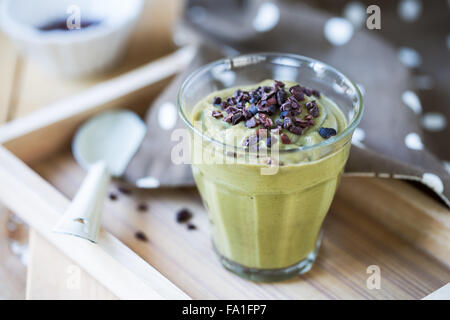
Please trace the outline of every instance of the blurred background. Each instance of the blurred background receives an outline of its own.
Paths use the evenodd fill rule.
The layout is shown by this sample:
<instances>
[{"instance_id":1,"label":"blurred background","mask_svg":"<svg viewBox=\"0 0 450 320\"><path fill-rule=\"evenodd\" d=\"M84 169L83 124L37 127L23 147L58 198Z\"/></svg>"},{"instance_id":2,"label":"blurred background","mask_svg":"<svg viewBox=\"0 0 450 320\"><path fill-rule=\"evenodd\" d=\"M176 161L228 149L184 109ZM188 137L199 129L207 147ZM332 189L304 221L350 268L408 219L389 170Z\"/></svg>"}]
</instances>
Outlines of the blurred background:
<instances>
[{"instance_id":1,"label":"blurred background","mask_svg":"<svg viewBox=\"0 0 450 320\"><path fill-rule=\"evenodd\" d=\"M88 19L81 21L81 29L77 29L77 7L66 10L74 1L14 1L0 0L2 11L0 18L0 124L22 117L60 99L73 95L101 82L115 77L165 55L184 45L199 43L218 51L220 55L233 55L241 52L268 51L282 51L314 57L338 68L357 82L369 102L373 117L380 119L397 112L407 127L411 124L421 140L412 142L414 149L420 141L433 156L433 164L441 161L444 169L450 170L450 149L447 142L450 137L448 122L450 98L450 1L440 0L345 1L341 0L228 0L224 1L204 0L158 0L130 1L125 5L119 1L99 1L87 11ZM0 204L0 299L24 299L28 246L28 227ZM403 136L398 142L388 146L370 140L375 149L386 147L387 154L394 155L403 141ZM377 105L385 94L395 107ZM154 97L146 97L135 102L147 107ZM66 20L69 16L75 30L67 30ZM375 11L366 12L371 5L376 5L380 14ZM63 12L60 19L55 19L55 12ZM420 163L423 158L413 158L413 162ZM22 28L27 24L33 28Z\"/></svg>"}]
</instances>

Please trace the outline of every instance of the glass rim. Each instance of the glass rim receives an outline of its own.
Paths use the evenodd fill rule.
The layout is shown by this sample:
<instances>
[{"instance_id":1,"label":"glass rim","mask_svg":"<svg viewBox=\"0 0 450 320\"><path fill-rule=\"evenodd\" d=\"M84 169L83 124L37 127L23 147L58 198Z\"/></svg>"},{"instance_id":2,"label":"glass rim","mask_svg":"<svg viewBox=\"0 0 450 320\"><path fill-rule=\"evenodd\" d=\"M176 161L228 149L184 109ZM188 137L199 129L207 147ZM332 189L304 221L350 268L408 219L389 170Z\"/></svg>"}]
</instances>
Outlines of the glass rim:
<instances>
[{"instance_id":1,"label":"glass rim","mask_svg":"<svg viewBox=\"0 0 450 320\"><path fill-rule=\"evenodd\" d=\"M303 152L314 150L337 143L350 134L357 126L360 122L364 110L363 97L357 85L340 71L324 62L315 59L300 55L287 53L267 52L260 52L258 53L244 54L233 57L220 59L209 63L198 68L189 75L183 82L178 92L177 99L178 111L183 121L187 126L191 130L195 133L200 135L202 138L214 143L218 144L225 148L242 149L246 154L250 151L244 147L232 146L217 140L201 132L196 128L193 125L186 115L182 107L182 95L189 83L198 75L216 66L222 65L228 65L228 69L232 68L236 59L266 57L274 57L289 58L309 63L319 63L339 76L344 79L357 94L358 98L358 112L352 121L347 125L343 131L334 136L316 144L309 146L300 146L296 148L284 149L277 150L280 154L284 153ZM247 59L250 61L265 61L266 59L261 60Z\"/></svg>"}]
</instances>

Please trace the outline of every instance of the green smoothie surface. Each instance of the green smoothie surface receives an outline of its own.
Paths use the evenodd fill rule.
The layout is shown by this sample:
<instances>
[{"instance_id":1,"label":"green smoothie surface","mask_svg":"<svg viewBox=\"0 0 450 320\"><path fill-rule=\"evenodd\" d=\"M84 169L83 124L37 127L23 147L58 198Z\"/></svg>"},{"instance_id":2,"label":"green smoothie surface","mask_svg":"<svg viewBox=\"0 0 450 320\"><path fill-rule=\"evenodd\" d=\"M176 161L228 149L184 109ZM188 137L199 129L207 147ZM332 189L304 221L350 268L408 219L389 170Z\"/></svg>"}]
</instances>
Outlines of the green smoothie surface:
<instances>
[{"instance_id":1,"label":"green smoothie surface","mask_svg":"<svg viewBox=\"0 0 450 320\"><path fill-rule=\"evenodd\" d=\"M207 136L228 145L251 148L270 148L277 147L281 150L315 145L341 132L346 126L345 117L335 103L317 91L306 88L294 82L267 80L252 85L230 88L214 92L202 99L195 107L192 113L192 123ZM267 129L263 138L260 129Z\"/></svg>"}]
</instances>

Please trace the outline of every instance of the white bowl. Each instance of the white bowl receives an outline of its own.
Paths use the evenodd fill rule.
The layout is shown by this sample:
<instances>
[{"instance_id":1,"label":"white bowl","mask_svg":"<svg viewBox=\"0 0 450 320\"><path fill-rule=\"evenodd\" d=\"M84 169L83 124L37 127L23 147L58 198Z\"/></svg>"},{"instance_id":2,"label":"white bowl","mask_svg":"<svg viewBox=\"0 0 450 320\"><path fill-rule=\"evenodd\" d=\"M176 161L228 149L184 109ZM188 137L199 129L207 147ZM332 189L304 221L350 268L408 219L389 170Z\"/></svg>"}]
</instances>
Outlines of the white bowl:
<instances>
[{"instance_id":1,"label":"white bowl","mask_svg":"<svg viewBox=\"0 0 450 320\"><path fill-rule=\"evenodd\" d=\"M143 0L94 0L4 0L1 4L0 25L5 33L11 37L24 55L35 61L40 66L50 72L66 76L81 76L104 71L114 65L124 51L128 38L138 19L143 7ZM101 21L98 25L87 27L82 30L58 31L43 31L38 28L53 22L68 20L69 17L73 17L79 11L81 23L89 21ZM77 22L71 18L69 21Z\"/></svg>"}]
</instances>

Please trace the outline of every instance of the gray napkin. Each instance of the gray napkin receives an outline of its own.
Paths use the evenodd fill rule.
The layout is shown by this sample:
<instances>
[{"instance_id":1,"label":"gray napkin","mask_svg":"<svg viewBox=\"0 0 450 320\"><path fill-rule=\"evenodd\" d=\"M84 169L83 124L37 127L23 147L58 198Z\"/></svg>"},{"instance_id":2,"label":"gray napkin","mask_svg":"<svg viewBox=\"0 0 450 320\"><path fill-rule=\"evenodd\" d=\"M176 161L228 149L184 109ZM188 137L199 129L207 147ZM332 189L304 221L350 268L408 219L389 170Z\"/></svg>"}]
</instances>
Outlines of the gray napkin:
<instances>
[{"instance_id":1,"label":"gray napkin","mask_svg":"<svg viewBox=\"0 0 450 320\"><path fill-rule=\"evenodd\" d=\"M440 82L435 93L426 92L426 96L434 98L422 100L421 111L414 105L409 108L404 103L415 99L416 80L412 71L399 61L398 47L388 35L398 30L394 19L380 30L358 29L350 41L342 46L332 46L323 35L324 24L334 15L322 9L312 7L304 3L276 2L279 13L278 23L271 29L258 33L247 20L257 18L259 6L247 5L245 13L239 11L239 19L247 19L238 27L246 31L239 35L234 32L238 23L227 16L246 6L246 1L233 1L229 11L218 10L207 1L188 1L183 27L195 32L205 42L195 60L183 74L179 75L152 105L147 116L148 134L142 146L127 170L125 178L133 183L146 176L156 176L163 186L193 185L189 166L176 166L171 164L170 152L174 142L169 141L171 130L165 131L158 126L157 121L161 106L175 103L176 93L185 77L199 66L217 58L223 51L219 47L225 45L244 53L251 52L271 51L295 53L316 58L336 67L358 84L363 91L366 111L361 123L354 136L351 154L346 169L346 174L376 177L405 179L421 182L437 194L450 207L450 176L443 161L450 160L449 140L450 134L448 127L438 132L432 132L433 139L428 139L421 123L428 110L437 110L450 120L448 82ZM450 75L447 50L444 54L431 52L427 53L437 68L438 74L447 68L445 79ZM428 34L433 34L432 39L436 38L435 32L447 34L448 19L439 23L434 15L433 24L443 28L429 28L428 32L422 31L421 36L416 42L428 43ZM211 27L215 14L222 21L219 29ZM398 12L392 8L386 9L379 3L384 17L389 12ZM195 18L195 13L205 16L208 10L212 12L208 19ZM332 5L327 1L320 1L321 5L330 5L331 11L340 5ZM435 5L428 10L444 10ZM174 129L183 125L179 119ZM434 104L437 100L441 105L440 109ZM230 21L230 29L223 21ZM445 48L444 35L441 43Z\"/></svg>"}]
</instances>

